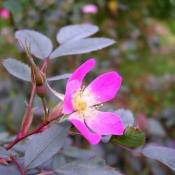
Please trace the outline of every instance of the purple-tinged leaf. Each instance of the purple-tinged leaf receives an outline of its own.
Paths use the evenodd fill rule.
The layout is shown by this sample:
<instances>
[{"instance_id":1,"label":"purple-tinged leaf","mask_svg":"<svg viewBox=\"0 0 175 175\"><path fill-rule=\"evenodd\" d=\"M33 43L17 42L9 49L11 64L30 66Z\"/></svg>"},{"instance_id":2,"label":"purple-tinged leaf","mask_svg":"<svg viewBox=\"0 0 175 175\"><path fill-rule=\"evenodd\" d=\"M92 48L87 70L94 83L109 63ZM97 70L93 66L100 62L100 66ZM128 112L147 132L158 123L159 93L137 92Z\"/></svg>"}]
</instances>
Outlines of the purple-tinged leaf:
<instances>
[{"instance_id":1,"label":"purple-tinged leaf","mask_svg":"<svg viewBox=\"0 0 175 175\"><path fill-rule=\"evenodd\" d=\"M7 158L11 155L9 153L5 148L1 147L0 148L0 158Z\"/></svg>"},{"instance_id":2,"label":"purple-tinged leaf","mask_svg":"<svg viewBox=\"0 0 175 175\"><path fill-rule=\"evenodd\" d=\"M66 79L70 77L72 75L68 73L66 74L64 74L51 77L47 78L47 81L54 81Z\"/></svg>"},{"instance_id":3,"label":"purple-tinged leaf","mask_svg":"<svg viewBox=\"0 0 175 175\"><path fill-rule=\"evenodd\" d=\"M85 161L87 162L81 161L73 161L75 162L68 163L66 164L62 167L56 170L54 170L57 174L58 175L84 175L82 174L89 175L123 175L120 172L110 167L106 166L104 166L96 165L92 163Z\"/></svg>"},{"instance_id":4,"label":"purple-tinged leaf","mask_svg":"<svg viewBox=\"0 0 175 175\"><path fill-rule=\"evenodd\" d=\"M148 162L149 167L151 167L151 171L153 175L167 175L166 169L162 166L159 165L159 162L155 161L150 159Z\"/></svg>"},{"instance_id":5,"label":"purple-tinged leaf","mask_svg":"<svg viewBox=\"0 0 175 175\"><path fill-rule=\"evenodd\" d=\"M114 112L119 115L125 127L125 128L130 127L132 127L134 124L134 118L133 114L130 110L124 109L120 109Z\"/></svg>"},{"instance_id":6,"label":"purple-tinged leaf","mask_svg":"<svg viewBox=\"0 0 175 175\"><path fill-rule=\"evenodd\" d=\"M163 137L166 136L166 133L160 122L157 120L151 118L149 119L148 120L148 132L151 136L152 135Z\"/></svg>"},{"instance_id":7,"label":"purple-tinged leaf","mask_svg":"<svg viewBox=\"0 0 175 175\"><path fill-rule=\"evenodd\" d=\"M86 39L75 40L77 41L68 42L64 44L61 45L52 52L50 56L51 59L62 56L78 54L88 53L94 51L102 49L111 45L115 43L115 41L107 38L84 38Z\"/></svg>"},{"instance_id":8,"label":"purple-tinged leaf","mask_svg":"<svg viewBox=\"0 0 175 175\"><path fill-rule=\"evenodd\" d=\"M56 124L51 127L45 131L43 133L31 136L26 146L26 150L24 160L25 158L24 163L26 168L31 169L37 167L45 162L55 155L62 147L68 134L68 129L69 131L70 125L67 123L64 123L60 124Z\"/></svg>"},{"instance_id":9,"label":"purple-tinged leaf","mask_svg":"<svg viewBox=\"0 0 175 175\"><path fill-rule=\"evenodd\" d=\"M7 58L9 59L5 59L2 64L3 64L3 65L8 72L12 75L22 80L27 81L31 81L31 70L29 66L17 60L12 58Z\"/></svg>"},{"instance_id":10,"label":"purple-tinged leaf","mask_svg":"<svg viewBox=\"0 0 175 175\"><path fill-rule=\"evenodd\" d=\"M56 154L53 158L52 162L53 160L52 167L54 169L56 169L61 167L65 165L63 164L66 164L66 157L64 155L60 154Z\"/></svg>"},{"instance_id":11,"label":"purple-tinged leaf","mask_svg":"<svg viewBox=\"0 0 175 175\"><path fill-rule=\"evenodd\" d=\"M73 41L88 37L89 36L90 36L95 33L99 30L97 26L90 24L80 24L76 25L72 25L66 26L61 28L57 34L57 41L61 44L66 42Z\"/></svg>"},{"instance_id":12,"label":"purple-tinged leaf","mask_svg":"<svg viewBox=\"0 0 175 175\"><path fill-rule=\"evenodd\" d=\"M17 169L17 165L12 161L8 161L10 162L6 165L0 165L0 174L3 175L21 175L21 174L18 168ZM23 158L22 157L20 158L16 158L17 162L23 167Z\"/></svg>"},{"instance_id":13,"label":"purple-tinged leaf","mask_svg":"<svg viewBox=\"0 0 175 175\"><path fill-rule=\"evenodd\" d=\"M41 33L37 32L38 31L24 29L23 30L19 30L15 33L15 37L19 42L22 46L29 47L30 50L32 54L36 57L40 59L44 59L48 57L50 54L53 48L51 40L46 36Z\"/></svg>"},{"instance_id":14,"label":"purple-tinged leaf","mask_svg":"<svg viewBox=\"0 0 175 175\"><path fill-rule=\"evenodd\" d=\"M147 157L158 161L164 164L174 171L175 171L175 149L170 148L162 146L150 145L148 145L144 147L141 151L142 154Z\"/></svg>"},{"instance_id":15,"label":"purple-tinged leaf","mask_svg":"<svg viewBox=\"0 0 175 175\"><path fill-rule=\"evenodd\" d=\"M19 171L15 165L13 164L10 164L6 165L0 165L0 174L3 175L21 175Z\"/></svg>"},{"instance_id":16,"label":"purple-tinged leaf","mask_svg":"<svg viewBox=\"0 0 175 175\"><path fill-rule=\"evenodd\" d=\"M96 157L97 155L95 152L95 151L90 150L82 149L72 146L67 146L69 147L65 147L62 152L65 156L78 159L86 160Z\"/></svg>"}]
</instances>

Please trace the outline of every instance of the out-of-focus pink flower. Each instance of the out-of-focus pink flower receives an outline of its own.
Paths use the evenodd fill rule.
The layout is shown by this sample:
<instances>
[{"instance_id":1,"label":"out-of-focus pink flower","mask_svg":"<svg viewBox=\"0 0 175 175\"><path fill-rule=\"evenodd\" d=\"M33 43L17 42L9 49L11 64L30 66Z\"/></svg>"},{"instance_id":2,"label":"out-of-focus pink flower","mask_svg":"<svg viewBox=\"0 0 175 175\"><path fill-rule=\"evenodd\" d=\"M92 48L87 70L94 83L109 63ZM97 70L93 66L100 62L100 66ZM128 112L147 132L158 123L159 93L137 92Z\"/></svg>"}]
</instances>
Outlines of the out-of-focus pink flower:
<instances>
[{"instance_id":1,"label":"out-of-focus pink flower","mask_svg":"<svg viewBox=\"0 0 175 175\"><path fill-rule=\"evenodd\" d=\"M99 105L114 98L121 85L122 79L118 73L113 71L105 73L99 76L90 83L86 88L82 86L82 82L87 73L94 67L96 63L94 59L89 59L83 64L78 68L75 71L69 79L66 86L66 90L64 100L63 109L63 113L68 114L68 119L91 144L97 144L101 139L101 135L122 135L124 131L124 126L121 121L120 117L114 113L110 112L102 112L98 110Z\"/></svg>"},{"instance_id":2,"label":"out-of-focus pink flower","mask_svg":"<svg viewBox=\"0 0 175 175\"><path fill-rule=\"evenodd\" d=\"M8 19L10 17L10 13L8 9L4 8L0 8L0 17L6 19Z\"/></svg>"},{"instance_id":3,"label":"out-of-focus pink flower","mask_svg":"<svg viewBox=\"0 0 175 175\"><path fill-rule=\"evenodd\" d=\"M87 4L83 6L81 10L82 10L83 13L90 14L96 14L98 10L96 5L92 4Z\"/></svg>"}]
</instances>

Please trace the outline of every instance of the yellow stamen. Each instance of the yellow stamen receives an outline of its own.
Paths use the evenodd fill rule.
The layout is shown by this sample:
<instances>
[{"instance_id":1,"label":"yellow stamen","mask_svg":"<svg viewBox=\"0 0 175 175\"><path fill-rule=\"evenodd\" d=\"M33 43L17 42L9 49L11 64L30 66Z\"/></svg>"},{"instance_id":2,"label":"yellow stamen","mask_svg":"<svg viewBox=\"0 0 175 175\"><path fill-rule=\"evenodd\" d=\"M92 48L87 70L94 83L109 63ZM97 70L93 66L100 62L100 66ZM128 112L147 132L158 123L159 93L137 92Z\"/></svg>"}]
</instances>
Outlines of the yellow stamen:
<instances>
[{"instance_id":1,"label":"yellow stamen","mask_svg":"<svg viewBox=\"0 0 175 175\"><path fill-rule=\"evenodd\" d=\"M73 97L73 104L74 108L78 111L77 112L83 113L81 112L85 112L87 109L87 105L86 101L82 98L82 92L83 94L82 90L78 90L80 91L77 91Z\"/></svg>"},{"instance_id":2,"label":"yellow stamen","mask_svg":"<svg viewBox=\"0 0 175 175\"><path fill-rule=\"evenodd\" d=\"M92 94L89 92L84 92L85 87L82 87L81 89L76 92L73 96L72 102L73 104L73 106L76 112L80 113L83 117L87 116L87 113L90 111L98 110L101 106L102 107L103 104L101 104L90 106L89 104L94 101Z\"/></svg>"}]
</instances>

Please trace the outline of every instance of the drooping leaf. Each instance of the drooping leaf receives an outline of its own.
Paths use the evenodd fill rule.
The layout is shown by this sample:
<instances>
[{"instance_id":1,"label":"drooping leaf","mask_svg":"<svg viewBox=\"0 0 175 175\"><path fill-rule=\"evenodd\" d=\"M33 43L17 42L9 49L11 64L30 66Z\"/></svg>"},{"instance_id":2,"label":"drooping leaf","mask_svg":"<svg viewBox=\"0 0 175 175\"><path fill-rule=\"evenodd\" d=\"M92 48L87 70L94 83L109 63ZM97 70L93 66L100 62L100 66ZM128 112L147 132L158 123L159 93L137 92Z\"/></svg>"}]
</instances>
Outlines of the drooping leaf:
<instances>
[{"instance_id":1,"label":"drooping leaf","mask_svg":"<svg viewBox=\"0 0 175 175\"><path fill-rule=\"evenodd\" d=\"M120 109L114 112L119 115L125 127L125 128L130 127L132 127L134 124L134 118L133 114L130 110L124 109Z\"/></svg>"},{"instance_id":2,"label":"drooping leaf","mask_svg":"<svg viewBox=\"0 0 175 175\"><path fill-rule=\"evenodd\" d=\"M144 144L145 142L145 136L144 132L137 128L131 127L127 127L129 128L126 128L124 135L120 136L112 136L111 142L112 141L113 143L117 143L124 146L131 148L135 148L140 146Z\"/></svg>"},{"instance_id":3,"label":"drooping leaf","mask_svg":"<svg viewBox=\"0 0 175 175\"><path fill-rule=\"evenodd\" d=\"M77 25L69 25L61 28L57 34L57 41L61 44L66 42L73 41L88 37L89 36L90 36L95 33L99 30L97 26L90 24L79 24Z\"/></svg>"},{"instance_id":4,"label":"drooping leaf","mask_svg":"<svg viewBox=\"0 0 175 175\"><path fill-rule=\"evenodd\" d=\"M66 164L62 167L56 170L53 170L59 175L84 175L82 174L89 175L122 175L121 173L114 169L110 167L106 166L102 166L91 163L86 161L87 162L79 161L73 161L75 162L68 163Z\"/></svg>"},{"instance_id":5,"label":"drooping leaf","mask_svg":"<svg viewBox=\"0 0 175 175\"><path fill-rule=\"evenodd\" d=\"M99 50L103 48L107 47L115 43L115 41L110 39L104 38L84 38L86 39L75 40L77 41L68 42L59 46L59 47L54 50L50 56L51 59L62 56L69 55L79 54L88 53L94 51Z\"/></svg>"},{"instance_id":6,"label":"drooping leaf","mask_svg":"<svg viewBox=\"0 0 175 175\"><path fill-rule=\"evenodd\" d=\"M51 77L47 78L47 81L55 81L69 78L71 75L72 74L66 73L68 74L64 74Z\"/></svg>"},{"instance_id":7,"label":"drooping leaf","mask_svg":"<svg viewBox=\"0 0 175 175\"><path fill-rule=\"evenodd\" d=\"M164 164L170 168L174 171L175 171L175 149L170 148L163 146L159 146L148 144L150 145L146 145L141 151L142 154L147 157L158 161Z\"/></svg>"},{"instance_id":8,"label":"drooping leaf","mask_svg":"<svg viewBox=\"0 0 175 175\"><path fill-rule=\"evenodd\" d=\"M17 60L12 58L7 58L9 59L5 59L2 64L9 73L14 76L25 81L31 81L31 70L29 66Z\"/></svg>"},{"instance_id":9,"label":"drooping leaf","mask_svg":"<svg viewBox=\"0 0 175 175\"><path fill-rule=\"evenodd\" d=\"M48 160L56 154L62 147L67 136L70 125L67 123L64 123L60 124L56 124L51 127L45 131L43 133L31 136L31 137L28 141L26 150L24 160L25 167L29 169L34 168L40 165Z\"/></svg>"},{"instance_id":10,"label":"drooping leaf","mask_svg":"<svg viewBox=\"0 0 175 175\"><path fill-rule=\"evenodd\" d=\"M15 34L16 39L18 40L20 44L22 44L23 47L29 47L30 50L33 55L40 59L44 59L48 57L51 52L53 48L51 41L47 36L43 35L43 34L33 30L22 29L24 30L18 30Z\"/></svg>"}]
</instances>

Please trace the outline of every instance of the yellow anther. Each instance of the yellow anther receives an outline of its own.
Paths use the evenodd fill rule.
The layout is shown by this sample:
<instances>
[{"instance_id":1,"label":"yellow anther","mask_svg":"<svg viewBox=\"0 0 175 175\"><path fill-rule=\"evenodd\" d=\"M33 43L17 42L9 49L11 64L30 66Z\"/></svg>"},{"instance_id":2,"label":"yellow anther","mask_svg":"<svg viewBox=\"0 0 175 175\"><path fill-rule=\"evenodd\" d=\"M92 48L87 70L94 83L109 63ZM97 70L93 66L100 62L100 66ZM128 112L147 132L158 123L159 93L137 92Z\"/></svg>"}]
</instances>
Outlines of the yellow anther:
<instances>
[{"instance_id":1,"label":"yellow anther","mask_svg":"<svg viewBox=\"0 0 175 175\"><path fill-rule=\"evenodd\" d=\"M80 91L76 92L73 98L73 104L74 108L78 111L76 112L81 112L81 113L86 111L87 109L87 105L86 101L82 98L82 90L78 90Z\"/></svg>"}]
</instances>

